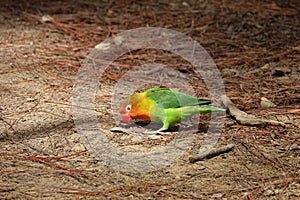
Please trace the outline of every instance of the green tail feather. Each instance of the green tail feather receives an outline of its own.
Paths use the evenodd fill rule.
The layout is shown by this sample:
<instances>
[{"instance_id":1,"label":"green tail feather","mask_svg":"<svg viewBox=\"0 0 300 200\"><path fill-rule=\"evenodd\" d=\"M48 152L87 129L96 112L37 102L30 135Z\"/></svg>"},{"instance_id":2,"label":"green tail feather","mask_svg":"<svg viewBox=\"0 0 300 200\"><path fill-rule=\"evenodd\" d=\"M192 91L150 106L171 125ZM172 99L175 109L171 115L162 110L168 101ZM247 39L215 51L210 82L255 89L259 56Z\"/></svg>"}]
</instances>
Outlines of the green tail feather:
<instances>
[{"instance_id":1,"label":"green tail feather","mask_svg":"<svg viewBox=\"0 0 300 200\"><path fill-rule=\"evenodd\" d=\"M208 106L204 105L206 106L188 106L180 108L181 110L181 114L183 119L191 116L195 114L205 114L213 112L224 112L227 110L222 108L212 106Z\"/></svg>"},{"instance_id":2,"label":"green tail feather","mask_svg":"<svg viewBox=\"0 0 300 200\"><path fill-rule=\"evenodd\" d=\"M200 114L204 114L214 112L224 112L227 110L222 108L211 106L199 106L199 107L198 109Z\"/></svg>"}]
</instances>

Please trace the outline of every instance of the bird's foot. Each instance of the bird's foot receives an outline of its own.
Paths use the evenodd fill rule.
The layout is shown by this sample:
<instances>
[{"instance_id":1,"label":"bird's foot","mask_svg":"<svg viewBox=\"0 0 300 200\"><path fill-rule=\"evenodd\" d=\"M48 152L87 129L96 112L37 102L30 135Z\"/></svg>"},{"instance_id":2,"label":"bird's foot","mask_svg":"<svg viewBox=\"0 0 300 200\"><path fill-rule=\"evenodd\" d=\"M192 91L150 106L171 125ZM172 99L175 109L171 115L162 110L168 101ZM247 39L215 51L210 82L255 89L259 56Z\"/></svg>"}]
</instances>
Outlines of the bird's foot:
<instances>
[{"instance_id":1,"label":"bird's foot","mask_svg":"<svg viewBox=\"0 0 300 200\"><path fill-rule=\"evenodd\" d=\"M167 135L171 133L167 132L163 132L167 130L163 128L161 128L155 131L147 131L143 132L144 134L155 135Z\"/></svg>"}]
</instances>

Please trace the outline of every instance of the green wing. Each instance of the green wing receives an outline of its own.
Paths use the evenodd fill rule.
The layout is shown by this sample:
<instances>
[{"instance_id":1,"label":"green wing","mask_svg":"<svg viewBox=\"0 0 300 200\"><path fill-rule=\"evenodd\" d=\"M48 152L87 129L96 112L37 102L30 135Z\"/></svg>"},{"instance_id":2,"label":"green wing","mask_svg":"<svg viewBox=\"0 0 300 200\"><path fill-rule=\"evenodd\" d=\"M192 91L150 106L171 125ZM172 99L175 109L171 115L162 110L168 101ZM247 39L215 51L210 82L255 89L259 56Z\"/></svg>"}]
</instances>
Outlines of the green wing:
<instances>
[{"instance_id":1,"label":"green wing","mask_svg":"<svg viewBox=\"0 0 300 200\"><path fill-rule=\"evenodd\" d=\"M157 103L160 107L167 108L175 108L187 106L198 105L206 105L211 103L211 101L209 100L205 100L185 94L180 92L176 92L176 91L164 88L151 88L146 91L147 97L151 99Z\"/></svg>"}]
</instances>

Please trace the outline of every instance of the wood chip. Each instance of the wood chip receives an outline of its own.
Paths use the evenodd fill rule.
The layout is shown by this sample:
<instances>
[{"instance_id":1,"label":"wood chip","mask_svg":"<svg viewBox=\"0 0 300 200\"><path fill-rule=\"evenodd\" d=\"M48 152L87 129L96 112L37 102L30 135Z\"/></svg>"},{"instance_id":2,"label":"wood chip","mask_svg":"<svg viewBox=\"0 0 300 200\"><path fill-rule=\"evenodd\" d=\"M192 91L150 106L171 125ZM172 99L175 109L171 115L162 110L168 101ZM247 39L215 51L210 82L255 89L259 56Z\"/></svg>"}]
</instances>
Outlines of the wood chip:
<instances>
[{"instance_id":1,"label":"wood chip","mask_svg":"<svg viewBox=\"0 0 300 200\"><path fill-rule=\"evenodd\" d=\"M220 155L224 153L226 153L230 151L234 148L235 145L234 144L230 144L222 147L209 150L206 151L197 155L198 156L192 157L188 160L192 163L203 160L203 159L207 159Z\"/></svg>"},{"instance_id":2,"label":"wood chip","mask_svg":"<svg viewBox=\"0 0 300 200\"><path fill-rule=\"evenodd\" d=\"M285 124L281 122L273 120L260 119L255 117L255 116L247 114L247 113L242 111L237 108L229 98L225 95L224 94L221 98L222 103L226 106L229 114L236 119L236 121L243 125L247 125L254 126L260 125L264 126L269 125L276 125L285 126Z\"/></svg>"}]
</instances>

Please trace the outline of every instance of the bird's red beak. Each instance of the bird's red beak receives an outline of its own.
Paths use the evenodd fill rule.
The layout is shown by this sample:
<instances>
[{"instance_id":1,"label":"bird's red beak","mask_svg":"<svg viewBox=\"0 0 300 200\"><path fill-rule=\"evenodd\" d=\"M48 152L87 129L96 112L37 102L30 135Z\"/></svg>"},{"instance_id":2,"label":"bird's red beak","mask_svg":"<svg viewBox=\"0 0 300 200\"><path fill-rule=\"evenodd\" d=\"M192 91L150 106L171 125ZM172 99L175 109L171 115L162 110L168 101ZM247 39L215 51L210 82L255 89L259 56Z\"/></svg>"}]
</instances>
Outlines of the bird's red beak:
<instances>
[{"instance_id":1,"label":"bird's red beak","mask_svg":"<svg viewBox=\"0 0 300 200\"><path fill-rule=\"evenodd\" d=\"M123 121L127 123L128 124L130 124L130 121L133 119L127 114L123 114L121 115L123 120Z\"/></svg>"},{"instance_id":2,"label":"bird's red beak","mask_svg":"<svg viewBox=\"0 0 300 200\"><path fill-rule=\"evenodd\" d=\"M128 111L127 113L124 107L121 107L119 111L124 122L127 122L125 123L130 124L130 122L132 119L129 114Z\"/></svg>"}]
</instances>

